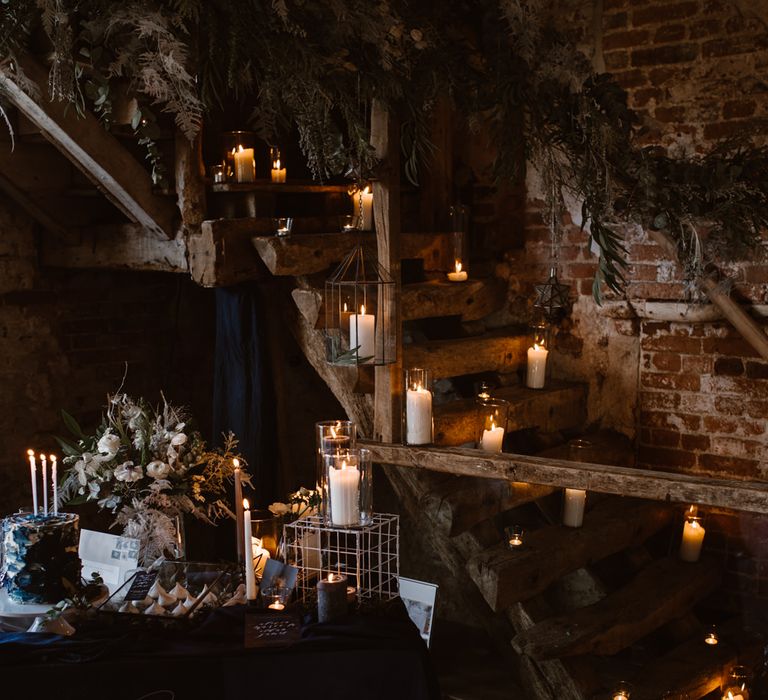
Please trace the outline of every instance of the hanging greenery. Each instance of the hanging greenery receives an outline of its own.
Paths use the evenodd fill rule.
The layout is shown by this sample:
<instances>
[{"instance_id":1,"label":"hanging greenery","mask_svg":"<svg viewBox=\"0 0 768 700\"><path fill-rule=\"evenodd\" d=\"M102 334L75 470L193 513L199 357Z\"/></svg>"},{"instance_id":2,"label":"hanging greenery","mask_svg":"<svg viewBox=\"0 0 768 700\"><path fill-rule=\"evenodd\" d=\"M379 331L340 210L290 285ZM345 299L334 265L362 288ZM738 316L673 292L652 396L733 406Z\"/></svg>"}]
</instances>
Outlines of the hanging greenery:
<instances>
[{"instance_id":1,"label":"hanging greenery","mask_svg":"<svg viewBox=\"0 0 768 700\"><path fill-rule=\"evenodd\" d=\"M0 69L8 68L17 54L43 35L48 42L51 62L49 89L52 96L92 109L109 125L115 83L130 84L139 102L132 125L146 147L157 178L161 177L154 110L168 112L188 138L196 136L205 113L235 102L252 106L252 126L270 143L295 126L311 171L319 180L344 173L357 179L367 178L378 166L369 139L370 105L375 98L401 115L406 176L418 183L420 163L429 152L429 117L436 100L446 95L472 128L490 123L497 151L496 176L505 179L523 178L527 161L536 165L546 186L550 221L556 229L567 197L583 202L583 222L589 238L601 251L594 291L599 301L602 282L618 293L624 284L625 253L622 230L627 221L665 229L676 239L690 274L700 274L707 260L743 254L758 245L760 229L768 222L768 151L745 141L722 144L706 155L674 158L663 150L635 145L639 122L627 105L626 94L609 75L596 75L586 57L553 27L544 0L454 0L450 2L393 0L92 0L2 0L0 7ZM704 223L709 234L704 241L699 234Z\"/></svg>"}]
</instances>

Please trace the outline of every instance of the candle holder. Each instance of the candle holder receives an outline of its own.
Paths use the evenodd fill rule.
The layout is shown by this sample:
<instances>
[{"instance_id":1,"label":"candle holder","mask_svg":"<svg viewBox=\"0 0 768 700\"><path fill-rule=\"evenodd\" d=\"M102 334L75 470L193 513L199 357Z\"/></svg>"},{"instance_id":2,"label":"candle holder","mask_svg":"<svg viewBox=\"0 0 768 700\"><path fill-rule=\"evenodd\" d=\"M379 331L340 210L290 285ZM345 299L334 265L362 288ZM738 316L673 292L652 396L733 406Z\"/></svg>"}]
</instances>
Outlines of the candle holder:
<instances>
[{"instance_id":1,"label":"candle holder","mask_svg":"<svg viewBox=\"0 0 768 700\"><path fill-rule=\"evenodd\" d=\"M534 389L543 389L546 383L547 367L547 362L550 344L549 340L550 330L548 325L544 324L537 324L532 329L533 343L527 352L526 387Z\"/></svg>"},{"instance_id":2,"label":"candle holder","mask_svg":"<svg viewBox=\"0 0 768 700\"><path fill-rule=\"evenodd\" d=\"M293 217L278 217L272 219L273 233L279 237L285 237L290 235L292 230L293 221Z\"/></svg>"},{"instance_id":3,"label":"candle holder","mask_svg":"<svg viewBox=\"0 0 768 700\"><path fill-rule=\"evenodd\" d=\"M525 532L523 527L519 525L513 525L505 528L506 539L508 548L513 551L521 549L524 545L524 536Z\"/></svg>"},{"instance_id":4,"label":"candle holder","mask_svg":"<svg viewBox=\"0 0 768 700\"><path fill-rule=\"evenodd\" d=\"M328 362L333 365L352 366L361 364L384 365L394 363L397 357L395 319L395 286L393 278L359 245L346 258L326 282L324 298L326 350Z\"/></svg>"},{"instance_id":5,"label":"candle holder","mask_svg":"<svg viewBox=\"0 0 768 700\"><path fill-rule=\"evenodd\" d=\"M281 158L281 154L279 148L275 147L270 147L271 177L271 183L285 183L287 170L286 170L284 161Z\"/></svg>"},{"instance_id":6,"label":"candle holder","mask_svg":"<svg viewBox=\"0 0 768 700\"><path fill-rule=\"evenodd\" d=\"M355 185L349 191L354 215L358 217L358 229L364 231L369 231L373 230L374 221L373 216L373 193L370 183L363 185Z\"/></svg>"},{"instance_id":7,"label":"candle holder","mask_svg":"<svg viewBox=\"0 0 768 700\"><path fill-rule=\"evenodd\" d=\"M351 233L358 230L359 216L356 214L350 214L348 215L343 215L339 216L339 228L341 233Z\"/></svg>"},{"instance_id":8,"label":"candle holder","mask_svg":"<svg viewBox=\"0 0 768 700\"><path fill-rule=\"evenodd\" d=\"M213 183L218 184L226 182L226 168L224 164L218 164L210 167L210 176Z\"/></svg>"},{"instance_id":9,"label":"candle holder","mask_svg":"<svg viewBox=\"0 0 768 700\"><path fill-rule=\"evenodd\" d=\"M716 626L712 625L709 629L705 635L704 640L705 644L711 646L715 646L719 644L719 637Z\"/></svg>"},{"instance_id":10,"label":"candle holder","mask_svg":"<svg viewBox=\"0 0 768 700\"><path fill-rule=\"evenodd\" d=\"M467 246L469 218L469 213L466 205L456 204L449 207L448 217L449 221L449 230L451 234L451 257L454 266L452 271L447 272L447 279L452 282L465 282L468 278L468 265L469 259Z\"/></svg>"},{"instance_id":11,"label":"candle holder","mask_svg":"<svg viewBox=\"0 0 768 700\"><path fill-rule=\"evenodd\" d=\"M372 473L371 452L366 449L352 449L324 455L325 469L324 481L326 490L322 503L322 511L326 525L336 527L353 528L364 527L371 524L373 512L372 505Z\"/></svg>"},{"instance_id":12,"label":"candle holder","mask_svg":"<svg viewBox=\"0 0 768 700\"><path fill-rule=\"evenodd\" d=\"M686 514L679 553L679 557L683 561L691 563L698 561L700 557L706 531L703 525L703 519L694 506L692 506Z\"/></svg>"},{"instance_id":13,"label":"candle holder","mask_svg":"<svg viewBox=\"0 0 768 700\"><path fill-rule=\"evenodd\" d=\"M222 133L223 157L221 161L225 164L227 181L241 183L254 182L256 178L255 161L254 155L255 151L255 133L248 131L231 131Z\"/></svg>"},{"instance_id":14,"label":"candle holder","mask_svg":"<svg viewBox=\"0 0 768 700\"><path fill-rule=\"evenodd\" d=\"M478 432L477 445L478 449L488 452L497 453L502 452L503 441L508 420L509 402L505 400L495 398L486 394L480 394L477 399Z\"/></svg>"},{"instance_id":15,"label":"candle holder","mask_svg":"<svg viewBox=\"0 0 768 700\"><path fill-rule=\"evenodd\" d=\"M428 445L434 441L433 401L433 386L432 371L425 369L413 368L405 371L405 384L406 399L404 403L403 422L404 443L408 445Z\"/></svg>"},{"instance_id":16,"label":"candle holder","mask_svg":"<svg viewBox=\"0 0 768 700\"><path fill-rule=\"evenodd\" d=\"M722 690L722 696L723 700L749 700L750 696L750 692L748 687L749 675L747 668L741 664L733 667L728 676Z\"/></svg>"},{"instance_id":17,"label":"candle holder","mask_svg":"<svg viewBox=\"0 0 768 700\"><path fill-rule=\"evenodd\" d=\"M563 524L568 527L582 527L588 491L575 488L565 488L563 494ZM584 439L574 439L568 445L568 457L571 462L588 463L593 460L594 443Z\"/></svg>"},{"instance_id":18,"label":"candle holder","mask_svg":"<svg viewBox=\"0 0 768 700\"><path fill-rule=\"evenodd\" d=\"M273 586L265 588L261 592L263 601L266 608L278 611L284 610L288 605L291 594L291 589L285 586Z\"/></svg>"},{"instance_id":19,"label":"candle holder","mask_svg":"<svg viewBox=\"0 0 768 700\"><path fill-rule=\"evenodd\" d=\"M355 447L357 435L355 422L348 420L335 420L331 421L323 421L315 423L316 449L316 488L323 501L326 493L325 470L325 455L346 452Z\"/></svg>"},{"instance_id":20,"label":"candle holder","mask_svg":"<svg viewBox=\"0 0 768 700\"><path fill-rule=\"evenodd\" d=\"M630 696L631 687L628 683L624 681L620 681L615 687L612 693L612 700L629 700Z\"/></svg>"}]
</instances>

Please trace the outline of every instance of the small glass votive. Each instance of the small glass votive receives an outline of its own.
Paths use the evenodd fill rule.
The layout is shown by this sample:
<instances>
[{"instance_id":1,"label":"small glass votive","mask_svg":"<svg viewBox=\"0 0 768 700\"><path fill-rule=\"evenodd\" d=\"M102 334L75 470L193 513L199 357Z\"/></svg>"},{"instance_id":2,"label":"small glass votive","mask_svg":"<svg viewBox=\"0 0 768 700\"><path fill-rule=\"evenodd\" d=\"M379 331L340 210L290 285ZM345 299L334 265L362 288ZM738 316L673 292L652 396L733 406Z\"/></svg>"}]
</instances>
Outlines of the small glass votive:
<instances>
[{"instance_id":1,"label":"small glass votive","mask_svg":"<svg viewBox=\"0 0 768 700\"><path fill-rule=\"evenodd\" d=\"M214 184L222 183L226 182L226 172L224 164L218 164L210 167L210 176Z\"/></svg>"},{"instance_id":2,"label":"small glass votive","mask_svg":"<svg viewBox=\"0 0 768 700\"><path fill-rule=\"evenodd\" d=\"M623 681L622 681L617 684L612 692L612 700L629 700L630 696L630 685Z\"/></svg>"},{"instance_id":3,"label":"small glass votive","mask_svg":"<svg viewBox=\"0 0 768 700\"><path fill-rule=\"evenodd\" d=\"M353 213L348 215L343 215L339 216L339 225L341 233L351 233L358 230L359 217Z\"/></svg>"},{"instance_id":4,"label":"small glass votive","mask_svg":"<svg viewBox=\"0 0 768 700\"><path fill-rule=\"evenodd\" d=\"M371 452L366 449L354 449L324 455L325 469L324 481L326 488L322 504L325 523L332 527L355 528L370 525L373 519L372 494L372 473Z\"/></svg>"},{"instance_id":5,"label":"small glass votive","mask_svg":"<svg viewBox=\"0 0 768 700\"><path fill-rule=\"evenodd\" d=\"M426 445L432 443L434 430L433 411L432 374L430 370L418 368L412 368L405 371L405 382L406 396L403 425L405 444L410 445Z\"/></svg>"},{"instance_id":6,"label":"small glass votive","mask_svg":"<svg viewBox=\"0 0 768 700\"><path fill-rule=\"evenodd\" d=\"M486 394L477 397L478 431L477 445L479 449L487 452L498 453L502 452L503 441L508 420L509 402L505 400L495 398Z\"/></svg>"},{"instance_id":7,"label":"small glass votive","mask_svg":"<svg viewBox=\"0 0 768 700\"><path fill-rule=\"evenodd\" d=\"M280 611L284 610L287 607L291 592L289 588L284 586L273 586L264 589L262 592L262 596L265 606L269 609Z\"/></svg>"},{"instance_id":8,"label":"small glass votive","mask_svg":"<svg viewBox=\"0 0 768 700\"><path fill-rule=\"evenodd\" d=\"M272 219L274 234L279 237L285 237L290 235L292 230L293 221L293 217L280 217Z\"/></svg>"},{"instance_id":9,"label":"small glass votive","mask_svg":"<svg viewBox=\"0 0 768 700\"><path fill-rule=\"evenodd\" d=\"M512 550L516 550L522 548L524 545L524 528L519 525L505 527L505 531L508 547Z\"/></svg>"},{"instance_id":10,"label":"small glass votive","mask_svg":"<svg viewBox=\"0 0 768 700\"><path fill-rule=\"evenodd\" d=\"M735 665L728 675L722 690L722 696L723 700L749 700L751 695L748 687L749 673L746 667L742 665Z\"/></svg>"},{"instance_id":11,"label":"small glass votive","mask_svg":"<svg viewBox=\"0 0 768 700\"><path fill-rule=\"evenodd\" d=\"M711 646L715 646L719 644L719 637L716 626L712 625L708 630L705 635L704 640L705 644Z\"/></svg>"}]
</instances>

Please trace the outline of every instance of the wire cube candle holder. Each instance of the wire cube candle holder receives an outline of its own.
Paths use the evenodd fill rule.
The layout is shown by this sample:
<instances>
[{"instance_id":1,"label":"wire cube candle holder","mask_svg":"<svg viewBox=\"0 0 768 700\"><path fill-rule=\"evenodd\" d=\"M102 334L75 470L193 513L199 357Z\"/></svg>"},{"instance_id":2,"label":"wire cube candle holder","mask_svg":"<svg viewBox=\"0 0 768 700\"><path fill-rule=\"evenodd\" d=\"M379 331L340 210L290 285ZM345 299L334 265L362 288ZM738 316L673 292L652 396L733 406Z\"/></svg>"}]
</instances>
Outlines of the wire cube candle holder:
<instances>
[{"instance_id":1,"label":"wire cube candle holder","mask_svg":"<svg viewBox=\"0 0 768 700\"><path fill-rule=\"evenodd\" d=\"M311 600L315 595L317 581L331 574L342 574L348 577L350 586L355 586L357 599L388 600L399 596L399 515L375 513L371 524L365 527L351 528L328 526L320 515L310 516L284 525L284 547L286 563L299 568L296 589L298 599L303 602Z\"/></svg>"},{"instance_id":2,"label":"wire cube candle holder","mask_svg":"<svg viewBox=\"0 0 768 700\"><path fill-rule=\"evenodd\" d=\"M365 252L363 245L358 245L344 260L325 283L324 303L325 315L325 334L327 346L327 360L330 364L353 366L362 364L385 365L396 361L396 341L393 321L395 305L395 283L391 276L376 262L375 257Z\"/></svg>"}]
</instances>

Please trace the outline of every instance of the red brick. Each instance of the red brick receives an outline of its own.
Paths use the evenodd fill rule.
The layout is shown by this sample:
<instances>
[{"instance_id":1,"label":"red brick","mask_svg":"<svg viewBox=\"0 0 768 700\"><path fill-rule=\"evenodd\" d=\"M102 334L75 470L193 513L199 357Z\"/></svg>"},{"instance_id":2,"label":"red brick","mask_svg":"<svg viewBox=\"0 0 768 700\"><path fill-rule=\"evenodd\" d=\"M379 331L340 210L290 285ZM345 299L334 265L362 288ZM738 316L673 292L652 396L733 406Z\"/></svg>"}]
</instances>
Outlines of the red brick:
<instances>
[{"instance_id":1,"label":"red brick","mask_svg":"<svg viewBox=\"0 0 768 700\"><path fill-rule=\"evenodd\" d=\"M715 408L720 413L727 416L739 416L743 414L745 409L744 400L732 398L731 397L717 396L715 399Z\"/></svg>"},{"instance_id":2,"label":"red brick","mask_svg":"<svg viewBox=\"0 0 768 700\"><path fill-rule=\"evenodd\" d=\"M673 430L655 429L651 431L651 439L650 446L665 447L671 447L675 448L680 446L680 432Z\"/></svg>"},{"instance_id":3,"label":"red brick","mask_svg":"<svg viewBox=\"0 0 768 700\"><path fill-rule=\"evenodd\" d=\"M682 371L687 373L708 374L712 373L713 369L713 358L706 356L683 356L682 361Z\"/></svg>"},{"instance_id":4,"label":"red brick","mask_svg":"<svg viewBox=\"0 0 768 700\"><path fill-rule=\"evenodd\" d=\"M629 54L625 51L612 51L604 55L606 70L613 71L627 68L629 64Z\"/></svg>"},{"instance_id":5,"label":"red brick","mask_svg":"<svg viewBox=\"0 0 768 700\"><path fill-rule=\"evenodd\" d=\"M662 43L674 41L679 41L685 38L686 34L686 27L683 25L666 25L659 28L654 35L654 43Z\"/></svg>"},{"instance_id":6,"label":"red brick","mask_svg":"<svg viewBox=\"0 0 768 700\"><path fill-rule=\"evenodd\" d=\"M681 446L684 450L691 451L706 451L710 446L710 438L706 436L700 435L683 434L681 437Z\"/></svg>"},{"instance_id":7,"label":"red brick","mask_svg":"<svg viewBox=\"0 0 768 700\"><path fill-rule=\"evenodd\" d=\"M642 385L651 388L682 391L700 391L700 380L699 376L690 374L642 374L641 379Z\"/></svg>"},{"instance_id":8,"label":"red brick","mask_svg":"<svg viewBox=\"0 0 768 700\"><path fill-rule=\"evenodd\" d=\"M733 418L704 416L704 428L707 432L720 434L733 435L759 436L765 432L765 426L763 422L749 420L742 417Z\"/></svg>"},{"instance_id":9,"label":"red brick","mask_svg":"<svg viewBox=\"0 0 768 700\"><path fill-rule=\"evenodd\" d=\"M636 299L653 300L678 300L685 295L685 289L682 283L641 283L632 284L629 290L631 297Z\"/></svg>"},{"instance_id":10,"label":"red brick","mask_svg":"<svg viewBox=\"0 0 768 700\"><path fill-rule=\"evenodd\" d=\"M725 122L718 122L704 125L704 138L708 140L718 140L737 136L763 129L768 125L768 120L764 119L754 119L750 120L733 120Z\"/></svg>"},{"instance_id":11,"label":"red brick","mask_svg":"<svg viewBox=\"0 0 768 700\"><path fill-rule=\"evenodd\" d=\"M704 338L702 342L702 348L705 353L724 355L747 357L756 357L757 353L746 340L739 338L723 338L712 337L708 338Z\"/></svg>"},{"instance_id":12,"label":"red brick","mask_svg":"<svg viewBox=\"0 0 768 700\"><path fill-rule=\"evenodd\" d=\"M685 469L694 467L696 464L696 455L686 451L657 447L640 446L638 453L638 459L644 464L651 465L663 468L672 468L676 467Z\"/></svg>"},{"instance_id":13,"label":"red brick","mask_svg":"<svg viewBox=\"0 0 768 700\"><path fill-rule=\"evenodd\" d=\"M628 16L628 12L619 12L611 14L604 14L603 19L603 27L604 31L608 30L625 28L627 26Z\"/></svg>"},{"instance_id":14,"label":"red brick","mask_svg":"<svg viewBox=\"0 0 768 700\"><path fill-rule=\"evenodd\" d=\"M647 83L647 76L642 70L635 69L612 73L614 77L620 86L626 89L629 89L642 86Z\"/></svg>"},{"instance_id":15,"label":"red brick","mask_svg":"<svg viewBox=\"0 0 768 700\"><path fill-rule=\"evenodd\" d=\"M720 33L721 29L720 21L718 19L708 19L700 20L690 24L689 29L691 39L696 39L705 38Z\"/></svg>"},{"instance_id":16,"label":"red brick","mask_svg":"<svg viewBox=\"0 0 768 700\"><path fill-rule=\"evenodd\" d=\"M707 58L728 56L749 53L764 49L768 46L768 37L761 35L756 36L750 36L734 37L714 39L703 43L701 49L702 57Z\"/></svg>"},{"instance_id":17,"label":"red brick","mask_svg":"<svg viewBox=\"0 0 768 700\"><path fill-rule=\"evenodd\" d=\"M735 358L718 358L714 364L714 375L735 376L740 376L744 374L744 365L741 359Z\"/></svg>"},{"instance_id":18,"label":"red brick","mask_svg":"<svg viewBox=\"0 0 768 700\"><path fill-rule=\"evenodd\" d=\"M603 47L606 51L629 48L643 45L648 43L650 39L650 35L648 31L644 30L628 30L608 33L603 40Z\"/></svg>"},{"instance_id":19,"label":"red brick","mask_svg":"<svg viewBox=\"0 0 768 700\"><path fill-rule=\"evenodd\" d=\"M649 73L649 79L651 84L658 87L673 79L678 82L681 75L681 68L677 67L660 67L658 68L653 68Z\"/></svg>"},{"instance_id":20,"label":"red brick","mask_svg":"<svg viewBox=\"0 0 768 700\"><path fill-rule=\"evenodd\" d=\"M628 0L604 0L603 6L605 10L616 9L620 9L625 8L629 6Z\"/></svg>"},{"instance_id":21,"label":"red brick","mask_svg":"<svg viewBox=\"0 0 768 700\"><path fill-rule=\"evenodd\" d=\"M652 411L656 409L668 410L677 408L680 402L680 395L655 392L641 391L639 394L639 404L641 409L645 411Z\"/></svg>"},{"instance_id":22,"label":"red brick","mask_svg":"<svg viewBox=\"0 0 768 700\"><path fill-rule=\"evenodd\" d=\"M720 455L706 454L707 453L698 455L698 460L699 466L711 472L722 474L724 473L732 477L754 478L759 476L759 462L755 460Z\"/></svg>"},{"instance_id":23,"label":"red brick","mask_svg":"<svg viewBox=\"0 0 768 700\"><path fill-rule=\"evenodd\" d=\"M725 103L722 111L724 119L739 118L751 117L755 112L757 105L754 100L733 100Z\"/></svg>"},{"instance_id":24,"label":"red brick","mask_svg":"<svg viewBox=\"0 0 768 700\"><path fill-rule=\"evenodd\" d=\"M663 123L682 122L685 120L686 114L686 108L682 106L667 107L661 106L656 108L654 115L657 120Z\"/></svg>"},{"instance_id":25,"label":"red brick","mask_svg":"<svg viewBox=\"0 0 768 700\"><path fill-rule=\"evenodd\" d=\"M754 265L749 265L744 267L745 281L749 283L756 283L761 284L768 283L768 266Z\"/></svg>"},{"instance_id":26,"label":"red brick","mask_svg":"<svg viewBox=\"0 0 768 700\"><path fill-rule=\"evenodd\" d=\"M746 374L748 378L755 379L768 379L768 364L763 362L748 361L746 368Z\"/></svg>"},{"instance_id":27,"label":"red brick","mask_svg":"<svg viewBox=\"0 0 768 700\"><path fill-rule=\"evenodd\" d=\"M695 415L675 413L667 413L660 411L641 411L640 416L640 425L652 428L672 428L680 430L697 431L701 428L701 417Z\"/></svg>"},{"instance_id":28,"label":"red brick","mask_svg":"<svg viewBox=\"0 0 768 700\"><path fill-rule=\"evenodd\" d=\"M678 372L681 368L681 358L679 354L667 353L654 353L651 361L653 368L661 371L670 372Z\"/></svg>"},{"instance_id":29,"label":"red brick","mask_svg":"<svg viewBox=\"0 0 768 700\"><path fill-rule=\"evenodd\" d=\"M765 453L765 445L762 441L750 440L740 437L720 436L712 438L711 453L728 457L733 456L746 459L759 459Z\"/></svg>"},{"instance_id":30,"label":"red brick","mask_svg":"<svg viewBox=\"0 0 768 700\"><path fill-rule=\"evenodd\" d=\"M680 395L680 400L678 406L678 410L682 413L709 414L713 412L714 408L714 398L711 394L693 393L684 393Z\"/></svg>"},{"instance_id":31,"label":"red brick","mask_svg":"<svg viewBox=\"0 0 768 700\"><path fill-rule=\"evenodd\" d=\"M632 15L632 22L634 26L641 26L646 24L665 23L677 19L682 19L694 15L699 11L698 2L692 0L672 5L668 4L662 7L651 7L641 10L635 10Z\"/></svg>"},{"instance_id":32,"label":"red brick","mask_svg":"<svg viewBox=\"0 0 768 700\"><path fill-rule=\"evenodd\" d=\"M668 351L687 354L698 354L702 346L702 341L698 338L694 338L682 336L671 336L643 337L641 343L642 350L649 350Z\"/></svg>"},{"instance_id":33,"label":"red brick","mask_svg":"<svg viewBox=\"0 0 768 700\"><path fill-rule=\"evenodd\" d=\"M657 47L636 49L632 51L631 66L636 67L655 66L690 62L699 57L699 47L697 44L689 43Z\"/></svg>"},{"instance_id":34,"label":"red brick","mask_svg":"<svg viewBox=\"0 0 768 700\"><path fill-rule=\"evenodd\" d=\"M760 418L764 419L768 418L768 400L751 400L746 403L745 409L748 416L752 418Z\"/></svg>"}]
</instances>

